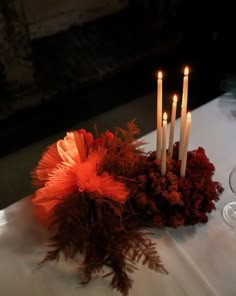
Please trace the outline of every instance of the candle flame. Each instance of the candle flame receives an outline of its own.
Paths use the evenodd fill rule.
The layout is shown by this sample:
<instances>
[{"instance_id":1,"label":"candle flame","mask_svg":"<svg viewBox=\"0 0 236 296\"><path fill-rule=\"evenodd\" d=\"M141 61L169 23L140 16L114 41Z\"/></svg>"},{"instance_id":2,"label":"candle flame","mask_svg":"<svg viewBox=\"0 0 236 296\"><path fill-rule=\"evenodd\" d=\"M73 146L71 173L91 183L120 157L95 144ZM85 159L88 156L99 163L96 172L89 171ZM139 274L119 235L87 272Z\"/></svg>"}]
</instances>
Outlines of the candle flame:
<instances>
[{"instance_id":1,"label":"candle flame","mask_svg":"<svg viewBox=\"0 0 236 296\"><path fill-rule=\"evenodd\" d=\"M176 104L177 100L177 96L176 93L173 97L173 100Z\"/></svg>"},{"instance_id":2,"label":"candle flame","mask_svg":"<svg viewBox=\"0 0 236 296\"><path fill-rule=\"evenodd\" d=\"M190 120L191 120L191 113L189 112L187 112L187 119Z\"/></svg>"},{"instance_id":3,"label":"candle flame","mask_svg":"<svg viewBox=\"0 0 236 296\"><path fill-rule=\"evenodd\" d=\"M189 68L186 66L184 70L184 74L185 76L189 75Z\"/></svg>"},{"instance_id":4,"label":"candle flame","mask_svg":"<svg viewBox=\"0 0 236 296\"><path fill-rule=\"evenodd\" d=\"M166 122L167 118L167 113L165 111L163 114L163 120L165 120Z\"/></svg>"},{"instance_id":5,"label":"candle flame","mask_svg":"<svg viewBox=\"0 0 236 296\"><path fill-rule=\"evenodd\" d=\"M158 79L162 79L163 77L163 75L161 71L159 71L158 74Z\"/></svg>"}]
</instances>

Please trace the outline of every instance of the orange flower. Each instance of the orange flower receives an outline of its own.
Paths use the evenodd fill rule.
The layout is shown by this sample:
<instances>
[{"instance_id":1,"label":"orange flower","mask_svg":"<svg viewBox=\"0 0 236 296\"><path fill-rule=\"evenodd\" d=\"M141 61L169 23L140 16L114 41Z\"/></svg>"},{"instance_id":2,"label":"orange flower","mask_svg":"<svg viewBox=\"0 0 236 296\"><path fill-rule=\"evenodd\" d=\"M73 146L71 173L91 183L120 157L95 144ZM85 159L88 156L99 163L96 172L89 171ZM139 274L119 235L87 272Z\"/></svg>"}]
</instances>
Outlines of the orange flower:
<instances>
[{"instance_id":1,"label":"orange flower","mask_svg":"<svg viewBox=\"0 0 236 296\"><path fill-rule=\"evenodd\" d=\"M34 174L35 178L38 182L43 184L43 187L37 190L33 198L33 204L37 206L43 206L49 215L55 206L63 199L70 195L79 191L85 191L93 193L98 196L102 196L113 199L123 204L127 199L129 191L123 183L116 180L106 172L101 172L101 164L106 152L105 148L101 147L91 148L87 149L88 147L86 140L84 138L84 134L77 131L67 133L63 140L59 140L56 144L52 145L43 156Z\"/></svg>"}]
</instances>

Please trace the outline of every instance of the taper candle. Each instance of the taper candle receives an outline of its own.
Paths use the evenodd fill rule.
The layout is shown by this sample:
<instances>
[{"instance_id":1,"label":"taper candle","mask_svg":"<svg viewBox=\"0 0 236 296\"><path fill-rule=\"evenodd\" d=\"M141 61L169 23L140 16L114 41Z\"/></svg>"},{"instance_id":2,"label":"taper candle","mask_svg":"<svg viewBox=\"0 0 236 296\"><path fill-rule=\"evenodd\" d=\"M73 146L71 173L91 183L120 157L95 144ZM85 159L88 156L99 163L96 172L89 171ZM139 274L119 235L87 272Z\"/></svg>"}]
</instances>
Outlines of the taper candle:
<instances>
[{"instance_id":1,"label":"taper candle","mask_svg":"<svg viewBox=\"0 0 236 296\"><path fill-rule=\"evenodd\" d=\"M187 105L188 97L188 82L189 68L187 67L186 66L184 70L183 87L182 99L181 110L181 117L180 128L180 132L179 151L179 159L182 159L182 155L184 136L186 120Z\"/></svg>"},{"instance_id":2,"label":"taper candle","mask_svg":"<svg viewBox=\"0 0 236 296\"><path fill-rule=\"evenodd\" d=\"M177 95L174 95L173 98L172 107L171 120L170 129L169 140L168 153L172 158L173 152L174 135L175 123L176 117L177 101Z\"/></svg>"},{"instance_id":3,"label":"taper candle","mask_svg":"<svg viewBox=\"0 0 236 296\"><path fill-rule=\"evenodd\" d=\"M158 72L157 89L157 130L156 141L157 139L156 146L156 158L161 158L162 137L162 95L163 97L162 90L162 80L163 76L161 71Z\"/></svg>"},{"instance_id":4,"label":"taper candle","mask_svg":"<svg viewBox=\"0 0 236 296\"><path fill-rule=\"evenodd\" d=\"M191 114L192 113L188 112L186 118L186 124L184 138L182 154L181 164L180 173L181 177L185 177L186 169L187 159L188 147L189 135L191 123Z\"/></svg>"},{"instance_id":5,"label":"taper candle","mask_svg":"<svg viewBox=\"0 0 236 296\"><path fill-rule=\"evenodd\" d=\"M166 141L167 125L167 114L168 113L164 112L163 117L162 134L162 142L161 159L161 174L163 177L166 173Z\"/></svg>"}]
</instances>

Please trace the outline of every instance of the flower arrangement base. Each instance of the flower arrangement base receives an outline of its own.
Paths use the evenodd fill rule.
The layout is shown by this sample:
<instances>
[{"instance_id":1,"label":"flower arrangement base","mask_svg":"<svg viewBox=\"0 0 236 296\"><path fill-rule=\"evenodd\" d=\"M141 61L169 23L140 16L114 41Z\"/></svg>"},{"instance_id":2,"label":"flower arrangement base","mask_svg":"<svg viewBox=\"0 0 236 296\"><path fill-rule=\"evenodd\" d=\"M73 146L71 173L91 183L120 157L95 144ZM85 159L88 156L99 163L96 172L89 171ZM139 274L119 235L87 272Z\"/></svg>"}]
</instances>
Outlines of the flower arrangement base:
<instances>
[{"instance_id":1,"label":"flower arrangement base","mask_svg":"<svg viewBox=\"0 0 236 296\"><path fill-rule=\"evenodd\" d=\"M167 156L167 172L165 176L161 176L160 160L156 158L156 152L145 153L140 147L144 144L136 140L135 136L140 133L133 120L127 124L127 129L117 127L114 134L109 131L100 134L95 128L95 135L82 129L70 132L62 139L48 147L44 153L33 173L33 183L36 187L32 200L36 215L44 225L48 227L52 237L50 248L42 262L50 260L58 260L62 254L69 259L74 259L78 254L82 254L82 259L78 266L79 271L83 272L83 284L87 283L92 279L93 275L99 273L103 277L111 276L110 287L119 291L123 296L128 295L133 283L130 274L136 270L139 262L158 272L168 274L159 257L156 246L149 237L151 228L174 227L208 222L208 213L215 209L215 204L223 190L219 182L213 181L214 166L207 157L203 148L188 152L186 177L180 177L180 162L178 158L178 143L174 144L173 157Z\"/></svg>"}]
</instances>

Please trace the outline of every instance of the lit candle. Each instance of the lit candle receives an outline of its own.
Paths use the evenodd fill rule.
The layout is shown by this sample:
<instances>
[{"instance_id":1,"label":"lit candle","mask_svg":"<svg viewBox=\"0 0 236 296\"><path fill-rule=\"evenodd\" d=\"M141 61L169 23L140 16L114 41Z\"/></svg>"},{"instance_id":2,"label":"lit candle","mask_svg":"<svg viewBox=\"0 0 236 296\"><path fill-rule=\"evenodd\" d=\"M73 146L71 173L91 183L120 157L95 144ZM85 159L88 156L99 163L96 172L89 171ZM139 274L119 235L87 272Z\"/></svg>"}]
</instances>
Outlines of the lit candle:
<instances>
[{"instance_id":1,"label":"lit candle","mask_svg":"<svg viewBox=\"0 0 236 296\"><path fill-rule=\"evenodd\" d=\"M162 78L163 76L161 71L158 72L157 89L157 133L156 154L156 158L161 158L161 151L162 143L161 145L162 139L161 140L162 134Z\"/></svg>"},{"instance_id":2,"label":"lit candle","mask_svg":"<svg viewBox=\"0 0 236 296\"><path fill-rule=\"evenodd\" d=\"M167 114L168 113L164 112L163 117L162 134L162 142L161 159L161 174L163 177L166 173L166 141L167 125Z\"/></svg>"},{"instance_id":3,"label":"lit candle","mask_svg":"<svg viewBox=\"0 0 236 296\"><path fill-rule=\"evenodd\" d=\"M191 123L191 113L189 112L188 111L187 115L185 131L183 146L182 156L181 163L180 173L181 177L185 177L186 169L187 157L188 149L188 145L189 135Z\"/></svg>"},{"instance_id":4,"label":"lit candle","mask_svg":"<svg viewBox=\"0 0 236 296\"><path fill-rule=\"evenodd\" d=\"M171 123L170 128L169 143L168 152L171 157L172 157L173 153L174 134L175 124L176 117L177 101L177 95L174 95L173 98L172 106Z\"/></svg>"},{"instance_id":5,"label":"lit candle","mask_svg":"<svg viewBox=\"0 0 236 296\"><path fill-rule=\"evenodd\" d=\"M186 120L187 105L188 97L188 82L189 68L187 67L186 66L184 70L183 87L182 99L181 112L181 116L180 129L180 133L179 152L179 159L182 159L182 155L184 136Z\"/></svg>"}]
</instances>

